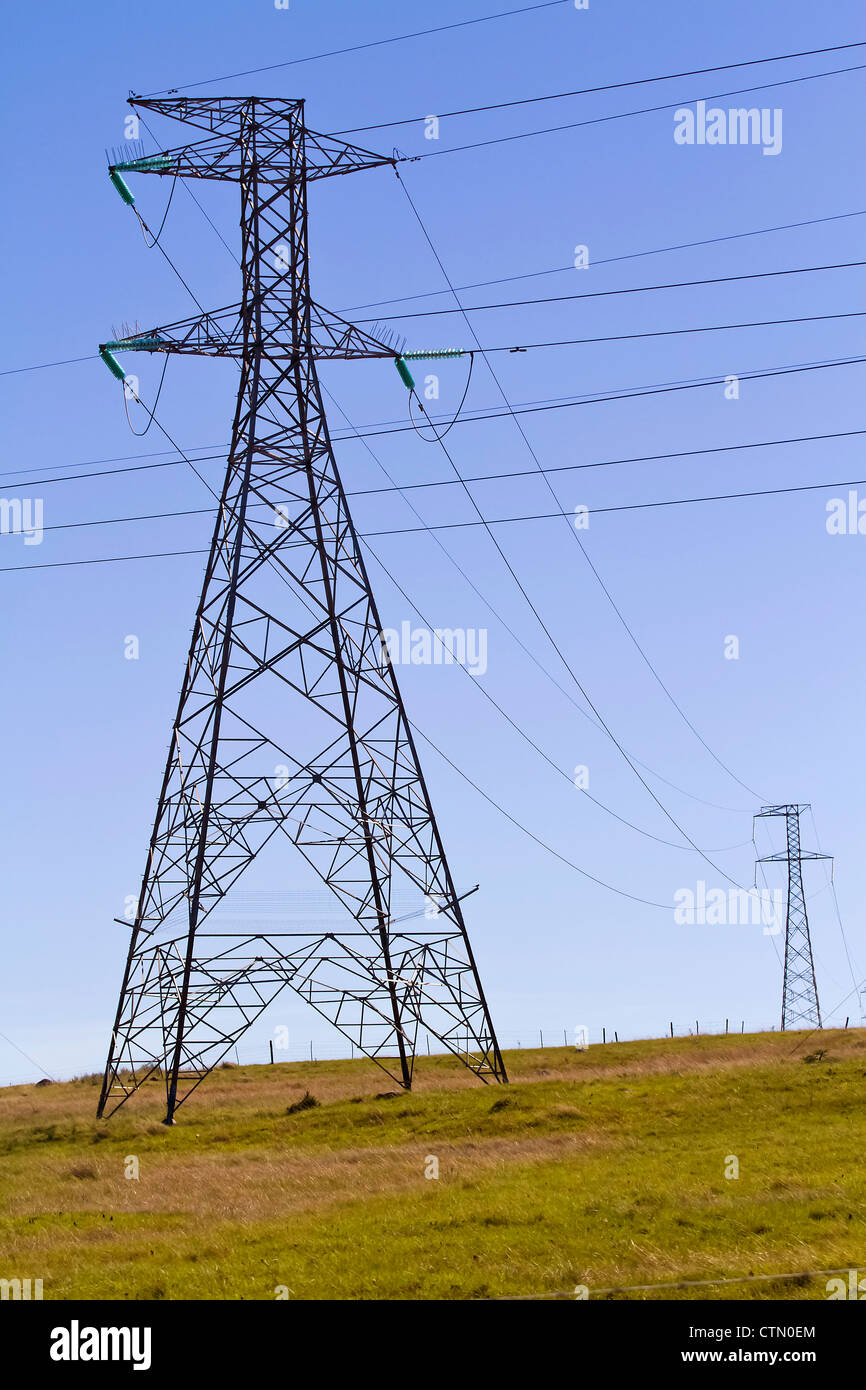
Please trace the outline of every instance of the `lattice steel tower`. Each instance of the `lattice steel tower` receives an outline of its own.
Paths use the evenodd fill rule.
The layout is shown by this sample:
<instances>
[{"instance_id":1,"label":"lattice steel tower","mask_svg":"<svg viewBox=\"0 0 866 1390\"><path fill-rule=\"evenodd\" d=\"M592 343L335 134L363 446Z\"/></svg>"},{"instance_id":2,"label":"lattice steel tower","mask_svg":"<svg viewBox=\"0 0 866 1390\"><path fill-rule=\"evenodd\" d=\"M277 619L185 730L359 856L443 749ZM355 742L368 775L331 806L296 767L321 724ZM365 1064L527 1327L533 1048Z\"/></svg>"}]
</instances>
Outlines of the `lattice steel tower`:
<instances>
[{"instance_id":1,"label":"lattice steel tower","mask_svg":"<svg viewBox=\"0 0 866 1390\"><path fill-rule=\"evenodd\" d=\"M131 104L206 130L199 142L110 166L110 176L127 203L134 201L123 175L136 172L237 182L241 188L241 304L103 345L100 352L117 376L124 373L112 354L120 349L236 358L241 377L228 462L143 877L99 1106L111 1113L149 1077L165 1077L167 1120L283 988L289 986L404 1087L411 1087L419 1024L485 1081L507 1078L401 695L383 644L381 624L332 449L316 368L316 359L395 358L394 346L323 309L311 299L308 280L307 184L314 180L390 164L394 161L306 129L302 101L247 98L132 99ZM283 836L294 844L348 912L345 931L231 932L208 930L207 918L267 843ZM438 914L395 925L389 908L395 876L438 905Z\"/></svg>"},{"instance_id":2,"label":"lattice steel tower","mask_svg":"<svg viewBox=\"0 0 866 1390\"><path fill-rule=\"evenodd\" d=\"M781 1023L782 1031L799 1026L821 1029L822 1025L802 875L802 861L808 860L830 859L828 855L801 849L799 815L810 808L807 803L763 807L755 818L785 817L786 826L786 850L760 859L757 863L786 863L788 867L787 905Z\"/></svg>"}]
</instances>

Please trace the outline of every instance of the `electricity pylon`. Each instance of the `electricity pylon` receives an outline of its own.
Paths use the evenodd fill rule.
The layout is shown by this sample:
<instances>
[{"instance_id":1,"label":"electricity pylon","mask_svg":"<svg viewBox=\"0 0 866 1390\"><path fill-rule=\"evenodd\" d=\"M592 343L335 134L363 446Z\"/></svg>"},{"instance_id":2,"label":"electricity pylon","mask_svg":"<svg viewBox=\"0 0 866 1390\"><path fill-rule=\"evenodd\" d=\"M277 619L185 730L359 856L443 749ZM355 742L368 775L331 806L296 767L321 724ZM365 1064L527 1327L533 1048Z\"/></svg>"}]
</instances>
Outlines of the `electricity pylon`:
<instances>
[{"instance_id":1,"label":"electricity pylon","mask_svg":"<svg viewBox=\"0 0 866 1390\"><path fill-rule=\"evenodd\" d=\"M132 99L131 104L208 131L201 142L109 166L111 178L126 202L134 201L123 175L137 172L238 182L241 190L241 303L100 347L115 376L124 374L112 353L121 349L236 358L242 373L228 462L133 927L98 1110L112 1113L149 1077L165 1077L166 1122L283 988L289 986L404 1087L411 1087L419 1024L485 1081L507 1079L454 886L333 452L316 370L316 359L395 358L394 345L357 328L311 300L308 275L307 184L394 161L306 129L303 101L248 98ZM346 930L231 933L210 930L206 919L266 844L284 836L296 847L347 910ZM393 923L389 905L394 875L404 875L431 905L420 921Z\"/></svg>"},{"instance_id":2,"label":"electricity pylon","mask_svg":"<svg viewBox=\"0 0 866 1390\"><path fill-rule=\"evenodd\" d=\"M808 804L784 804L764 807L755 818L784 817L786 822L786 850L760 859L757 863L786 863L788 868L787 905L781 1023L782 1031L800 1026L820 1029L822 1025L802 875L802 863L806 860L831 859L827 854L801 850L799 819L800 813L809 809Z\"/></svg>"}]
</instances>

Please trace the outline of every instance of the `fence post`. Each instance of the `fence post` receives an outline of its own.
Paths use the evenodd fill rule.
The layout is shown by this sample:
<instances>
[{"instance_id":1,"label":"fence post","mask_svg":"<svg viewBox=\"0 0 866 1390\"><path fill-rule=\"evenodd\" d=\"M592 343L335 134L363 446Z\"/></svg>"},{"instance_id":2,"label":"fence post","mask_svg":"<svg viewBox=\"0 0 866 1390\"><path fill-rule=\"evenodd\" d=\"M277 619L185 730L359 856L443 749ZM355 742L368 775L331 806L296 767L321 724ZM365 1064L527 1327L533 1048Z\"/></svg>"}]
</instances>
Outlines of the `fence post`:
<instances>
[{"instance_id":1,"label":"fence post","mask_svg":"<svg viewBox=\"0 0 866 1390\"><path fill-rule=\"evenodd\" d=\"M273 1066L274 1062L273 1040L269 1039L270 1062Z\"/></svg>"},{"instance_id":2,"label":"fence post","mask_svg":"<svg viewBox=\"0 0 866 1390\"><path fill-rule=\"evenodd\" d=\"M544 1045L543 1040L543 1034L541 1030L539 1031L540 1041L540 1046L543 1050Z\"/></svg>"},{"instance_id":3,"label":"fence post","mask_svg":"<svg viewBox=\"0 0 866 1390\"><path fill-rule=\"evenodd\" d=\"M618 1044L618 1035L616 1031L614 1032L615 1040Z\"/></svg>"},{"instance_id":4,"label":"fence post","mask_svg":"<svg viewBox=\"0 0 866 1390\"><path fill-rule=\"evenodd\" d=\"M603 1037L603 1044L606 1043L606 1031L604 1027L603 1027L602 1031Z\"/></svg>"},{"instance_id":5,"label":"fence post","mask_svg":"<svg viewBox=\"0 0 866 1390\"><path fill-rule=\"evenodd\" d=\"M674 1034L674 1026L672 1021L670 1021L670 1035L673 1040Z\"/></svg>"},{"instance_id":6,"label":"fence post","mask_svg":"<svg viewBox=\"0 0 866 1390\"><path fill-rule=\"evenodd\" d=\"M726 1036L728 1033L728 1020L726 1017L725 1026L725 1030Z\"/></svg>"}]
</instances>

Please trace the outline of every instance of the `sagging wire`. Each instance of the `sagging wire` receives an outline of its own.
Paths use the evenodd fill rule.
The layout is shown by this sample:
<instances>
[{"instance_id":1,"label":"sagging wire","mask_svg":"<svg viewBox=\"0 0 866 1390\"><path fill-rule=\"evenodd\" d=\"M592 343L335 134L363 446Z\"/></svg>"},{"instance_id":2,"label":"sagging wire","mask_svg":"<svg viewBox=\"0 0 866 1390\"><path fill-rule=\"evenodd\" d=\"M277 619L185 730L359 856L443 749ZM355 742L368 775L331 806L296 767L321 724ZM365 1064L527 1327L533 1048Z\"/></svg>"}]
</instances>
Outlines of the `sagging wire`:
<instances>
[{"instance_id":1,"label":"sagging wire","mask_svg":"<svg viewBox=\"0 0 866 1390\"><path fill-rule=\"evenodd\" d=\"M159 246L159 241L170 210L179 174L176 172L172 181L169 196L159 229L155 236L133 203L133 210L139 222L145 242L149 250Z\"/></svg>"},{"instance_id":2,"label":"sagging wire","mask_svg":"<svg viewBox=\"0 0 866 1390\"><path fill-rule=\"evenodd\" d=\"M468 396L472 376L475 354L473 349L468 352L469 360L469 369L463 394L454 416L444 430L440 432L428 417L420 398L414 387L410 389L408 410L409 418L418 436L423 442L432 443L441 443L459 419ZM412 405L413 396L417 401L418 407L425 417L425 421L433 432L434 438L429 438L422 433L413 414Z\"/></svg>"},{"instance_id":3,"label":"sagging wire","mask_svg":"<svg viewBox=\"0 0 866 1390\"><path fill-rule=\"evenodd\" d=\"M123 384L123 392L124 406L127 422L131 432L137 437L145 437L154 421L154 417L159 401L165 378L169 359L166 354L153 408L149 410L141 400L136 391L128 383L128 378L124 378ZM143 407L148 416L148 422L143 431L137 431L134 427L130 418L128 403L130 397Z\"/></svg>"}]
</instances>

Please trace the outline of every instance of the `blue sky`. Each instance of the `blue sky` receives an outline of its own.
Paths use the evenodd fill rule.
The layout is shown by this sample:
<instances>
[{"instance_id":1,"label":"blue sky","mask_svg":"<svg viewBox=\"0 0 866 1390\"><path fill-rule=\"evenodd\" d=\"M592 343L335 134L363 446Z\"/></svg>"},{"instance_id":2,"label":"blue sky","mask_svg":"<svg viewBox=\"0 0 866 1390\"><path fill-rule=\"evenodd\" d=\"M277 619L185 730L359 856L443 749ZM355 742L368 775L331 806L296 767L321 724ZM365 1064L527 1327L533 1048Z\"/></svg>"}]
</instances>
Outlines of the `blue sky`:
<instances>
[{"instance_id":1,"label":"blue sky","mask_svg":"<svg viewBox=\"0 0 866 1390\"><path fill-rule=\"evenodd\" d=\"M424 115L857 41L859 7L844 0L829 9L794 0L695 6L592 0L586 12L569 4L200 87L192 92L305 97L309 126L326 132L416 116L412 124L355 137L370 147L426 156L400 170L450 278L458 286L570 266L577 244L589 247L589 266L462 293L471 305L862 260L861 187L862 73L767 89L717 103L782 109L782 149L676 144L672 109L450 154L452 147L666 103L687 104L741 87L856 65L863 49L441 121L438 141L424 140ZM763 800L811 802L822 847L836 854L836 887L855 973L863 961L862 608L866 537L828 535L826 505L841 489L607 514L601 509L663 499L837 482L866 476L856 437L555 473L560 508L590 507L585 551L665 684L709 746L757 796L730 778L685 725L647 669L561 517L496 527L497 538L567 660L622 745L667 781L644 775L677 822L740 885L753 883L752 814ZM410 718L487 794L560 855L657 909L598 887L516 829L422 742L422 754L457 886L482 885L466 908L470 933L503 1046L582 1025L630 1036L731 1019L758 1026L778 1021L781 945L755 926L677 925L673 905L678 889L728 883L686 844L610 742L574 708L583 700L482 528L437 532L449 552L556 683L525 654L428 533L372 538L374 552L433 626L487 630L487 672L409 665L398 670ZM204 561L203 555L26 571L27 565L207 547L212 519L200 515L45 531L41 546L1 534L5 719L4 950L0 1032L58 1076L101 1068L125 955L124 899L137 890ZM14 61L4 87L5 370L89 354L125 320L158 326L196 311L190 296L107 181L104 148L123 143L126 97L491 14L498 4L291 3L285 11L264 0L179 7L157 0L132 22L110 5L18 7L6 19ZM43 498L45 527L208 507L208 492L185 465L41 484L37 480L171 458L163 435L131 436L116 384L96 358L53 369L3 376L3 498ZM735 401L719 385L521 416L534 455L547 468L863 428L857 364L742 382ZM863 354L862 319L837 320L491 356L511 405L766 370ZM471 314L483 347L862 311L862 271L849 269ZM314 297L337 310L444 289L444 279L393 172L383 169L318 185L311 193L311 274ZM225 362L170 360L158 418L186 452L221 455L230 430L237 376ZM238 298L237 266L182 186L177 189L162 237L166 250L205 307ZM406 420L407 394L387 361L323 366L333 429ZM336 446L348 490L382 486L381 464L403 485L450 476L439 448L400 431ZM823 865L808 869L819 991L833 1022L860 1013ZM513 420L459 423L448 444L463 476L535 467ZM553 500L539 477L479 483L473 493L488 518L550 512ZM326 1026L284 997L240 1049L263 1056L272 1025L285 1023L298 1047L329 1042ZM458 313L393 322L415 346L471 345ZM419 525L399 493L356 498L361 532ZM472 507L457 487L412 492L426 524L469 521ZM236 189L199 184L194 191L233 250L237 245ZM386 625L421 621L372 558L369 565ZM482 359L476 360L466 408L484 413L502 401ZM136 180L141 216L159 227L169 189L165 179ZM441 412L456 410L466 382L465 362L441 365ZM670 847L615 821L561 775L585 764L593 796ZM38 1070L0 1037L0 1081L33 1079ZM290 898L309 885L286 859L261 884ZM453 305L442 296L354 312L359 319ZM662 253L657 249L809 220L814 225ZM471 684L482 685L560 769L543 761ZM126 359L152 402L162 362ZM148 149L179 143L180 127L152 117ZM763 853L782 846L778 827L758 840ZM139 637L139 660L124 659L127 636ZM215 484L220 457L200 465Z\"/></svg>"}]
</instances>

